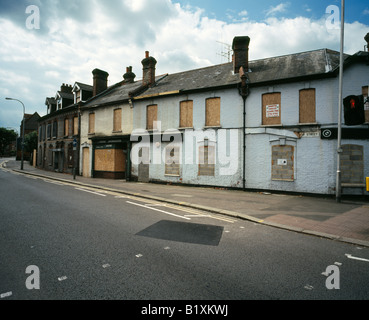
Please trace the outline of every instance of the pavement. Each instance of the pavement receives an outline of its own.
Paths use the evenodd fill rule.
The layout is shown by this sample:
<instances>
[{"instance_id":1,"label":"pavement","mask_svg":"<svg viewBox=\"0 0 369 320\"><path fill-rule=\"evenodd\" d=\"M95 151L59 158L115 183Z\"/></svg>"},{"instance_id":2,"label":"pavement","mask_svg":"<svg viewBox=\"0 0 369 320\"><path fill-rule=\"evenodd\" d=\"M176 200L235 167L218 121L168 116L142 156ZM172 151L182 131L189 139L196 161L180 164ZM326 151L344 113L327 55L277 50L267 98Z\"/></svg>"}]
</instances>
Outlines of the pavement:
<instances>
[{"instance_id":1,"label":"pavement","mask_svg":"<svg viewBox=\"0 0 369 320\"><path fill-rule=\"evenodd\" d=\"M221 215L228 216L278 228L343 242L365 247L369 247L369 201L365 199L351 199L343 197L341 202L337 203L334 197L328 197L262 192L245 192L241 190L228 190L224 188L211 188L191 186L182 186L166 184L128 182L124 180L94 179L77 176L75 180L72 175L40 170L31 166L25 160L23 172L20 168L20 162L12 159L0 159L0 167L20 173L99 189L107 191L112 191L124 194L198 209Z\"/></svg>"}]
</instances>

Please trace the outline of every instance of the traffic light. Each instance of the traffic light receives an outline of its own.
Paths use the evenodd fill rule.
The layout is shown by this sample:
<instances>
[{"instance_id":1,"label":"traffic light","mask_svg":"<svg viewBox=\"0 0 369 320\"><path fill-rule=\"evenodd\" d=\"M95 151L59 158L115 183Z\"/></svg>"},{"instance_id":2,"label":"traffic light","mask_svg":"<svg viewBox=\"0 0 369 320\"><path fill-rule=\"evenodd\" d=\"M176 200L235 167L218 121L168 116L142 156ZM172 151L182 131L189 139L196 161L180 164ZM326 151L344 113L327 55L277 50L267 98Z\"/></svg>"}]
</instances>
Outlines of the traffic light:
<instances>
[{"instance_id":1,"label":"traffic light","mask_svg":"<svg viewBox=\"0 0 369 320\"><path fill-rule=\"evenodd\" d=\"M350 95L344 99L344 112L345 124L349 126L358 125L365 123L364 101L364 99L362 95L358 96Z\"/></svg>"}]
</instances>

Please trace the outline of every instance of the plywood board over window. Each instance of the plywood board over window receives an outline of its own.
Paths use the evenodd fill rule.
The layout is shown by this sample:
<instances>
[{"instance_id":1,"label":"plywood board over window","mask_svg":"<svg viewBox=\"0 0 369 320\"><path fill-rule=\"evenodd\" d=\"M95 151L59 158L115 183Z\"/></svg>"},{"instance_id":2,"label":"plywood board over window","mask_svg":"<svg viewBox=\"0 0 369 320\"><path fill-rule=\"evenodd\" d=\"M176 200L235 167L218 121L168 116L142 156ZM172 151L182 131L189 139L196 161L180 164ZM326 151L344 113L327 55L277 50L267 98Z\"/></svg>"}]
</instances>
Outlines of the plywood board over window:
<instances>
[{"instance_id":1,"label":"plywood board over window","mask_svg":"<svg viewBox=\"0 0 369 320\"><path fill-rule=\"evenodd\" d=\"M69 119L65 119L64 122L64 134L65 136L69 136Z\"/></svg>"},{"instance_id":2,"label":"plywood board over window","mask_svg":"<svg viewBox=\"0 0 369 320\"><path fill-rule=\"evenodd\" d=\"M192 128L193 126L193 101L182 101L180 104L180 127L183 128Z\"/></svg>"},{"instance_id":3,"label":"plywood board over window","mask_svg":"<svg viewBox=\"0 0 369 320\"><path fill-rule=\"evenodd\" d=\"M153 130L157 128L154 128L154 122L157 121L157 105L151 105L147 106L147 130Z\"/></svg>"},{"instance_id":4,"label":"plywood board over window","mask_svg":"<svg viewBox=\"0 0 369 320\"><path fill-rule=\"evenodd\" d=\"M220 107L221 99L219 98L210 98L206 100L206 124L204 124L208 127L219 127L220 125Z\"/></svg>"},{"instance_id":5,"label":"plywood board over window","mask_svg":"<svg viewBox=\"0 0 369 320\"><path fill-rule=\"evenodd\" d=\"M116 132L121 132L122 130L122 109L115 109L114 111L114 115L113 131Z\"/></svg>"},{"instance_id":6,"label":"plywood board over window","mask_svg":"<svg viewBox=\"0 0 369 320\"><path fill-rule=\"evenodd\" d=\"M198 175L201 176L214 176L215 174L215 147L213 146L202 146L200 147L199 148L199 168Z\"/></svg>"},{"instance_id":7,"label":"plywood board over window","mask_svg":"<svg viewBox=\"0 0 369 320\"><path fill-rule=\"evenodd\" d=\"M179 147L167 146L166 149L166 156L165 171L165 175L172 175L179 176L180 174L180 149Z\"/></svg>"},{"instance_id":8,"label":"plywood board over window","mask_svg":"<svg viewBox=\"0 0 369 320\"><path fill-rule=\"evenodd\" d=\"M94 134L95 132L95 115L94 113L90 113L89 116L89 134Z\"/></svg>"},{"instance_id":9,"label":"plywood board over window","mask_svg":"<svg viewBox=\"0 0 369 320\"><path fill-rule=\"evenodd\" d=\"M267 93L262 96L262 124L265 125L276 125L281 124L281 93Z\"/></svg>"},{"instance_id":10,"label":"plywood board over window","mask_svg":"<svg viewBox=\"0 0 369 320\"><path fill-rule=\"evenodd\" d=\"M300 90L299 99L299 123L303 124L306 123L315 123L316 121L316 94L315 89L302 89L304 90Z\"/></svg>"},{"instance_id":11,"label":"plywood board over window","mask_svg":"<svg viewBox=\"0 0 369 320\"><path fill-rule=\"evenodd\" d=\"M73 122L73 135L78 135L79 122L78 117L74 117Z\"/></svg>"}]
</instances>

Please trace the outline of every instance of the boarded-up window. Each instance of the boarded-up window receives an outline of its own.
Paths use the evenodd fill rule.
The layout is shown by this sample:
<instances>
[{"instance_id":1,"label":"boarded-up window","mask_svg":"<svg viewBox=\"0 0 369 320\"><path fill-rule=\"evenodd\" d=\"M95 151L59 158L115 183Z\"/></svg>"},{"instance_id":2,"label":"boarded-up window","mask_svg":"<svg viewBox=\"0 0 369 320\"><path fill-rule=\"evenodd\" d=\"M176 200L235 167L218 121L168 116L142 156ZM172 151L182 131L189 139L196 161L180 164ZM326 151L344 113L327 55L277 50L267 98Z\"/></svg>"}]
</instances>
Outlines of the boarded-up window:
<instances>
[{"instance_id":1,"label":"boarded-up window","mask_svg":"<svg viewBox=\"0 0 369 320\"><path fill-rule=\"evenodd\" d=\"M167 146L166 149L165 175L172 175L179 176L180 174L180 149L179 147Z\"/></svg>"},{"instance_id":2,"label":"boarded-up window","mask_svg":"<svg viewBox=\"0 0 369 320\"><path fill-rule=\"evenodd\" d=\"M95 132L95 115L94 113L90 113L89 116L89 129L88 133L90 134L94 134Z\"/></svg>"},{"instance_id":3,"label":"boarded-up window","mask_svg":"<svg viewBox=\"0 0 369 320\"><path fill-rule=\"evenodd\" d=\"M281 93L267 93L269 94L264 94L262 97L262 124L265 125L276 125L281 124Z\"/></svg>"},{"instance_id":4,"label":"boarded-up window","mask_svg":"<svg viewBox=\"0 0 369 320\"><path fill-rule=\"evenodd\" d=\"M299 123L315 123L316 121L316 96L315 89L303 89L305 90L300 90L299 101Z\"/></svg>"},{"instance_id":5,"label":"boarded-up window","mask_svg":"<svg viewBox=\"0 0 369 320\"><path fill-rule=\"evenodd\" d=\"M154 128L154 122L158 121L157 120L157 105L151 105L147 106L147 129L149 130L153 130L157 128Z\"/></svg>"},{"instance_id":6,"label":"boarded-up window","mask_svg":"<svg viewBox=\"0 0 369 320\"><path fill-rule=\"evenodd\" d=\"M198 175L201 176L214 176L215 174L215 147L213 146L202 146L200 147L199 148L199 168Z\"/></svg>"},{"instance_id":7,"label":"boarded-up window","mask_svg":"<svg viewBox=\"0 0 369 320\"><path fill-rule=\"evenodd\" d=\"M342 145L343 152L341 155L341 178L342 183L353 184L364 184L364 163L363 146L357 145Z\"/></svg>"},{"instance_id":8,"label":"boarded-up window","mask_svg":"<svg viewBox=\"0 0 369 320\"><path fill-rule=\"evenodd\" d=\"M272 180L294 181L294 146L283 146L279 145L272 147Z\"/></svg>"},{"instance_id":9,"label":"boarded-up window","mask_svg":"<svg viewBox=\"0 0 369 320\"><path fill-rule=\"evenodd\" d=\"M193 101L184 101L180 103L180 127L183 128L192 128L193 126Z\"/></svg>"},{"instance_id":10,"label":"boarded-up window","mask_svg":"<svg viewBox=\"0 0 369 320\"><path fill-rule=\"evenodd\" d=\"M78 130L79 126L78 124L79 120L78 122L78 117L74 117L73 122L73 135L78 135Z\"/></svg>"},{"instance_id":11,"label":"boarded-up window","mask_svg":"<svg viewBox=\"0 0 369 320\"><path fill-rule=\"evenodd\" d=\"M123 149L95 149L95 158L94 167L95 171L116 172L124 172L126 165L126 156L123 151Z\"/></svg>"},{"instance_id":12,"label":"boarded-up window","mask_svg":"<svg viewBox=\"0 0 369 320\"><path fill-rule=\"evenodd\" d=\"M114 119L113 130L114 132L118 132L122 131L122 109L115 109L114 112Z\"/></svg>"},{"instance_id":13,"label":"boarded-up window","mask_svg":"<svg viewBox=\"0 0 369 320\"><path fill-rule=\"evenodd\" d=\"M206 100L206 124L204 124L208 127L219 127L220 125L220 98L210 98Z\"/></svg>"},{"instance_id":14,"label":"boarded-up window","mask_svg":"<svg viewBox=\"0 0 369 320\"><path fill-rule=\"evenodd\" d=\"M64 122L64 136L69 136L69 119L65 119Z\"/></svg>"}]
</instances>

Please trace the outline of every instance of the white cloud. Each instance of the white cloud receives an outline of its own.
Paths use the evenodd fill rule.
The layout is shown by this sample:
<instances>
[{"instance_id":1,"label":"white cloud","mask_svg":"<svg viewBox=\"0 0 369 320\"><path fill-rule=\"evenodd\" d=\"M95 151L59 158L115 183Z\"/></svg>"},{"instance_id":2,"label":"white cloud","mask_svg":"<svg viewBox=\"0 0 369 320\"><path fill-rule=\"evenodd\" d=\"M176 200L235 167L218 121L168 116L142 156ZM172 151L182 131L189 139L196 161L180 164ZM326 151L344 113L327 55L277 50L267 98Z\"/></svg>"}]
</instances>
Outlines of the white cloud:
<instances>
[{"instance_id":1,"label":"white cloud","mask_svg":"<svg viewBox=\"0 0 369 320\"><path fill-rule=\"evenodd\" d=\"M266 16L271 16L276 14L277 13L282 13L286 11L286 8L290 5L287 3L280 3L280 4L274 7L270 7L266 12Z\"/></svg>"},{"instance_id":2,"label":"white cloud","mask_svg":"<svg viewBox=\"0 0 369 320\"><path fill-rule=\"evenodd\" d=\"M292 19L276 19L273 14L285 11L289 3L282 3L268 11L268 18L262 22L248 21L248 11L235 12L229 11L234 19L227 23L219 20L206 17L203 10L195 7L183 7L168 0L143 0L139 2L126 0L110 0L109 5L100 1L90 0L89 10L79 19L77 14L69 15L60 9L57 14L42 18L41 30L26 30L24 23L18 25L9 19L0 18L0 94L1 106L4 102L2 95L10 95L25 101L29 112L33 109L41 114L45 113L44 101L47 96L53 96L63 82L72 84L76 81L92 84L92 69L97 68L107 71L110 75L109 79L111 85L121 80L127 66L132 66L138 80L142 78L142 68L141 61L144 57L144 51L148 50L158 60L157 69L158 74L179 72L224 62L220 56L219 41L232 44L234 36L247 35L251 37L250 50L250 58L254 60L279 55L322 48L339 49L339 33L327 32L324 19L316 20L300 17ZM363 49L364 42L363 38L368 31L369 26L355 22L346 26L346 52L353 53ZM0 117L0 126L20 126L12 118ZM85 0L76 0L76 3L85 3Z\"/></svg>"}]
</instances>

